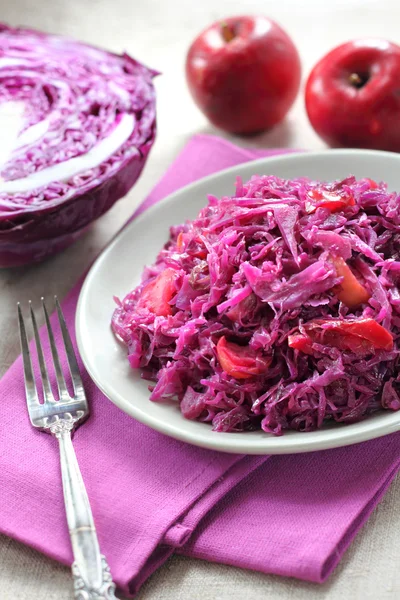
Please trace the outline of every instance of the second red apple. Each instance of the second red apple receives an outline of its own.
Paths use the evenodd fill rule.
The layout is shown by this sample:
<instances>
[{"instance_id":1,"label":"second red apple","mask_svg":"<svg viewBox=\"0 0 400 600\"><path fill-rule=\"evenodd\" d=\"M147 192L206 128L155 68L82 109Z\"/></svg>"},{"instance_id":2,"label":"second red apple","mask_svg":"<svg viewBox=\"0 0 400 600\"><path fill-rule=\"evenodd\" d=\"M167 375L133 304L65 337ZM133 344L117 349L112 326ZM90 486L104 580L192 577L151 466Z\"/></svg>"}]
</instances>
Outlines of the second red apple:
<instances>
[{"instance_id":1,"label":"second red apple","mask_svg":"<svg viewBox=\"0 0 400 600\"><path fill-rule=\"evenodd\" d=\"M317 133L331 146L340 146L377 149L393 151L400 151L400 46L381 39L365 39L352 41L339 46L330 52L318 62L311 72L306 85L306 107L310 121Z\"/></svg>"}]
</instances>

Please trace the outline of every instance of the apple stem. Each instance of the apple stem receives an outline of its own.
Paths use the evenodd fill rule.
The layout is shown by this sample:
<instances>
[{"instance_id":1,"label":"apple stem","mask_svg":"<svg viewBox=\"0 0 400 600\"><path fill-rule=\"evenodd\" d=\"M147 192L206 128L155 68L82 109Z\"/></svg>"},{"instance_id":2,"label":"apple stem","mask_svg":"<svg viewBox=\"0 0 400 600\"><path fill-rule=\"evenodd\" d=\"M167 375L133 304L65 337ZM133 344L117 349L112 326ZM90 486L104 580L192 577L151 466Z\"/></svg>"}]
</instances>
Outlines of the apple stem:
<instances>
[{"instance_id":1,"label":"apple stem","mask_svg":"<svg viewBox=\"0 0 400 600\"><path fill-rule=\"evenodd\" d=\"M368 78L364 77L362 77L357 73L353 73L349 76L349 80L350 84L357 88L361 88L367 82Z\"/></svg>"},{"instance_id":2,"label":"apple stem","mask_svg":"<svg viewBox=\"0 0 400 600\"><path fill-rule=\"evenodd\" d=\"M235 38L235 34L233 29L226 21L222 21L220 25L221 25L221 34L224 40L225 41L229 43L231 41Z\"/></svg>"}]
</instances>

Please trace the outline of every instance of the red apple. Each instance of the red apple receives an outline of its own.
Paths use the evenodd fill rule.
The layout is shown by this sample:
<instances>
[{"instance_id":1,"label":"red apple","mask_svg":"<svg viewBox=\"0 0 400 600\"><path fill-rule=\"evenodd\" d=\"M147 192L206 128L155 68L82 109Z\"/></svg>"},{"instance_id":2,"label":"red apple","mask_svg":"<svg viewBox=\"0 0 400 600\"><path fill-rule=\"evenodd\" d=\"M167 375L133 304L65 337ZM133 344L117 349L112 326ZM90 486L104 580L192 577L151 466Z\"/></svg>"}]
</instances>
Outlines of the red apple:
<instances>
[{"instance_id":1,"label":"red apple","mask_svg":"<svg viewBox=\"0 0 400 600\"><path fill-rule=\"evenodd\" d=\"M305 97L306 107L310 121L316 132L330 145L379 149L394 151L400 151L400 47L387 41L378 39L368 39L349 42L339 46L326 55L313 69L306 84Z\"/></svg>"},{"instance_id":2,"label":"red apple","mask_svg":"<svg viewBox=\"0 0 400 600\"><path fill-rule=\"evenodd\" d=\"M188 52L186 63L186 76L190 91L197 105L214 125L229 132L240 134L253 134L270 128L282 120L293 103L299 88L301 71L299 55L289 36L275 23L266 17L258 16L239 16L217 21L206 29L195 39Z\"/></svg>"}]
</instances>

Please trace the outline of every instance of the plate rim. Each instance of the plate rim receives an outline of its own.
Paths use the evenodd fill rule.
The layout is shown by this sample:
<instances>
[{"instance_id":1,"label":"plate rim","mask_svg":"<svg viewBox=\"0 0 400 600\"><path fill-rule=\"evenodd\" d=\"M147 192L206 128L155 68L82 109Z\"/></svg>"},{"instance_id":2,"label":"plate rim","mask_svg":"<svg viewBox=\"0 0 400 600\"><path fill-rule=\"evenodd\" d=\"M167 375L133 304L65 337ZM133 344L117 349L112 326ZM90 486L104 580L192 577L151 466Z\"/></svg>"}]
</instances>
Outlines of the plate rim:
<instances>
[{"instance_id":1,"label":"plate rim","mask_svg":"<svg viewBox=\"0 0 400 600\"><path fill-rule=\"evenodd\" d=\"M400 153L363 149L325 149L318 151L294 151L289 148L287 153L277 154L243 162L200 178L176 190L146 209L134 218L130 218L108 242L94 261L86 274L78 299L75 316L75 327L78 349L84 366L93 382L108 399L121 410L133 418L156 431L173 438L196 446L228 453L258 455L304 453L341 447L363 442L385 436L400 430L400 413L388 413L388 416L398 415L397 422L389 423L382 419L377 423L372 419L318 431L326 435L320 439L316 438L310 440L308 436L313 433L298 433L292 441L293 434L281 436L266 435L265 439L251 443L251 437L245 438L246 433L226 433L214 432L207 438L202 435L187 431L174 424L161 422L158 418L142 411L117 392L111 393L107 386L97 375L86 352L83 331L81 324L84 314L83 308L90 289L90 285L103 261L114 246L118 244L121 237L129 234L130 229L136 227L156 213L160 206L179 201L179 196L185 195L197 187L205 185L214 180L221 179L237 174L238 168L246 166L256 169L258 165L271 165L284 162L324 159L328 155L387 156L400 162ZM365 428L357 430L361 422ZM140 209L140 204L134 214Z\"/></svg>"}]
</instances>

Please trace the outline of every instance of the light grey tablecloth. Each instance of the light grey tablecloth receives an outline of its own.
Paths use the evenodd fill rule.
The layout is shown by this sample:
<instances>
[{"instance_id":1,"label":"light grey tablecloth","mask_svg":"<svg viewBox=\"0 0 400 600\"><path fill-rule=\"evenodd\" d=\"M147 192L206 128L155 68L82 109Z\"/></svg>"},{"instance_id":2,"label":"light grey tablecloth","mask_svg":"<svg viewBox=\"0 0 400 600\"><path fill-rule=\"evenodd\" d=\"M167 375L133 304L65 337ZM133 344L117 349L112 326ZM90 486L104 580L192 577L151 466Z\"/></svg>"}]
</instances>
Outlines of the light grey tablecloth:
<instances>
[{"instance_id":1,"label":"light grey tablecloth","mask_svg":"<svg viewBox=\"0 0 400 600\"><path fill-rule=\"evenodd\" d=\"M0 0L0 19L15 24L23 24L69 35L120 52L124 49L164 74L157 80L159 129L158 139L141 180L131 193L96 224L85 237L72 248L47 263L31 268L0 272L0 375L4 373L18 353L17 333L15 319L15 302L57 293L62 298L95 255L148 192L190 136L198 132L215 133L191 101L185 85L183 70L186 49L199 30L218 17L242 13L262 13L276 19L293 37L300 51L306 75L315 61L333 46L352 38L366 36L379 36L399 41L400 5L397 0L286 0L282 3L263 0L217 0L49 0ZM329 582L320 586L177 557L172 559L153 576L138 595L139 600L254 600L260 598L291 600L347 599L380 600L400 598L400 546L399 542L400 512L398 505L400 482L398 478L384 500L355 541ZM0 537L0 599L5 600L66 600L72 598L69 571L16 542ZM324 146L309 126L301 95L285 123L268 134L240 142L249 145L270 147L283 146L318 149Z\"/></svg>"}]
</instances>

